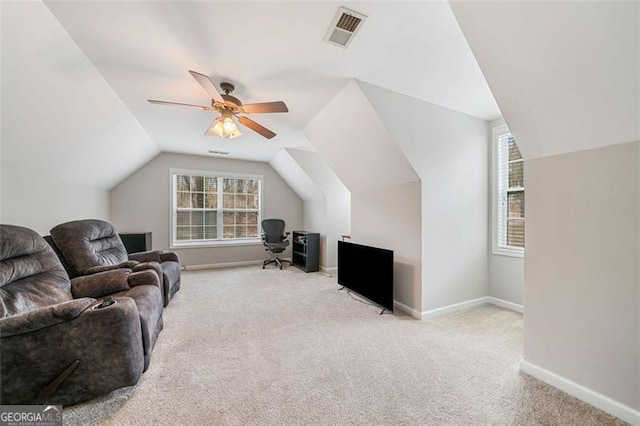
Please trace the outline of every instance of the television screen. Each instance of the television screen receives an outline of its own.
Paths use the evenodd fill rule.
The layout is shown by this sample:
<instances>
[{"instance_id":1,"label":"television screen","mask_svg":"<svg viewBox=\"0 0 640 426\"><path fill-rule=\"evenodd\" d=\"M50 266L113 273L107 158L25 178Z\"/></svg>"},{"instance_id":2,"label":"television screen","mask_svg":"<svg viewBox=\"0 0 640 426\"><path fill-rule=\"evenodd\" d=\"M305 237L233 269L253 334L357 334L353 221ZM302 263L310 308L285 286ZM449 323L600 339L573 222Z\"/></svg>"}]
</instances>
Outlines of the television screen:
<instances>
[{"instance_id":1,"label":"television screen","mask_svg":"<svg viewBox=\"0 0 640 426\"><path fill-rule=\"evenodd\" d=\"M342 241L338 241L338 283L388 310L393 312L393 251L384 249Z\"/></svg>"}]
</instances>

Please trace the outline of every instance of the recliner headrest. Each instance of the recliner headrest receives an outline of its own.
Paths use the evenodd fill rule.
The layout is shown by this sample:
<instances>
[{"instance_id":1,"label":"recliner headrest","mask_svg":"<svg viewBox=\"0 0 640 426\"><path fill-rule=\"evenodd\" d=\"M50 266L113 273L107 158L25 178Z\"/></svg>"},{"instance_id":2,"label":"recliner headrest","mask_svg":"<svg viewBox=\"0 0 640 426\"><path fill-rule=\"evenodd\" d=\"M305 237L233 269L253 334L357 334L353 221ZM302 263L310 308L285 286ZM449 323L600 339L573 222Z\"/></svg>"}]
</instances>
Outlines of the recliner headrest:
<instances>
[{"instance_id":1,"label":"recliner headrest","mask_svg":"<svg viewBox=\"0 0 640 426\"><path fill-rule=\"evenodd\" d=\"M8 283L12 282L53 269L57 269L61 266L54 252L39 234L28 228L11 225L0 225L0 287Z\"/></svg>"},{"instance_id":2,"label":"recliner headrest","mask_svg":"<svg viewBox=\"0 0 640 426\"><path fill-rule=\"evenodd\" d=\"M57 303L71 299L70 282L67 274L53 250L44 240L41 236L31 229L12 225L0 225L0 317L8 316Z\"/></svg>"},{"instance_id":3,"label":"recliner headrest","mask_svg":"<svg viewBox=\"0 0 640 426\"><path fill-rule=\"evenodd\" d=\"M86 219L67 222L59 225L51 229L50 234L55 244L68 263L76 272L81 274L91 267L116 265L126 261L128 257L125 247L112 224L105 221L94 219Z\"/></svg>"}]
</instances>

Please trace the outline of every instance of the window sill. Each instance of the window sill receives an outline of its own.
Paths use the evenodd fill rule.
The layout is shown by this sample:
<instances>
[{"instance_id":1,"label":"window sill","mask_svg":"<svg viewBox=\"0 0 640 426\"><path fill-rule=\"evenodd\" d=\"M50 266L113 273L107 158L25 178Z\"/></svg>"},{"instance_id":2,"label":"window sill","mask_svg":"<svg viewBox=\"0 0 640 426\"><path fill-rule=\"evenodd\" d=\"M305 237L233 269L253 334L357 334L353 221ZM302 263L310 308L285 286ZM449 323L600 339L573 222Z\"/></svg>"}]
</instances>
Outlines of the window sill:
<instances>
[{"instance_id":1,"label":"window sill","mask_svg":"<svg viewBox=\"0 0 640 426\"><path fill-rule=\"evenodd\" d=\"M505 256L509 257L524 258L524 249L511 249L501 248L499 249L493 249L492 252L493 255Z\"/></svg>"},{"instance_id":2,"label":"window sill","mask_svg":"<svg viewBox=\"0 0 640 426\"><path fill-rule=\"evenodd\" d=\"M245 240L227 240L206 242L202 241L189 242L177 243L172 243L170 247L172 249L179 249L202 248L231 247L238 246L262 245L262 239L247 239Z\"/></svg>"}]
</instances>

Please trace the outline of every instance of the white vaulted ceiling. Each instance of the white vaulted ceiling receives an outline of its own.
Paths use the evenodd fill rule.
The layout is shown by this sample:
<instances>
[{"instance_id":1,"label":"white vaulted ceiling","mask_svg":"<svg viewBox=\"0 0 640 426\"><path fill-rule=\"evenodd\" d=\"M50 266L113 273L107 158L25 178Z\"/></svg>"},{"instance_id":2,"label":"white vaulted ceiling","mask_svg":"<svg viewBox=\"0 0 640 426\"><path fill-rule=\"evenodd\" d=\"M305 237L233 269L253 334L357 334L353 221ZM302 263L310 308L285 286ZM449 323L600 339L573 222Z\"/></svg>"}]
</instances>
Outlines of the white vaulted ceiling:
<instances>
[{"instance_id":1,"label":"white vaulted ceiling","mask_svg":"<svg viewBox=\"0 0 640 426\"><path fill-rule=\"evenodd\" d=\"M96 187L109 188L155 156L160 150L122 101L43 4L38 2L2 4L1 47L2 61L2 164L17 167Z\"/></svg>"},{"instance_id":2,"label":"white vaulted ceiling","mask_svg":"<svg viewBox=\"0 0 640 426\"><path fill-rule=\"evenodd\" d=\"M451 6L498 101L510 129L514 134L524 157L530 159L640 140L640 3L633 2L455 2Z\"/></svg>"},{"instance_id":3,"label":"white vaulted ceiling","mask_svg":"<svg viewBox=\"0 0 640 426\"><path fill-rule=\"evenodd\" d=\"M447 3L356 2L352 3L322 2L79 2L47 1L46 5L155 142L162 150L206 155L208 149L231 151L230 157L268 162L281 148L314 149L300 130L354 77L382 87L485 119L496 118L500 112ZM235 95L246 103L284 99L291 111L287 114L252 115L255 120L274 130L279 135L269 142L245 128L243 137L230 141L202 135L214 114L196 109L152 105L146 102L149 98L205 105L211 100L188 73L189 68L211 76L216 84L228 80L236 85ZM345 6L369 16L347 51L321 41L339 6Z\"/></svg>"}]
</instances>

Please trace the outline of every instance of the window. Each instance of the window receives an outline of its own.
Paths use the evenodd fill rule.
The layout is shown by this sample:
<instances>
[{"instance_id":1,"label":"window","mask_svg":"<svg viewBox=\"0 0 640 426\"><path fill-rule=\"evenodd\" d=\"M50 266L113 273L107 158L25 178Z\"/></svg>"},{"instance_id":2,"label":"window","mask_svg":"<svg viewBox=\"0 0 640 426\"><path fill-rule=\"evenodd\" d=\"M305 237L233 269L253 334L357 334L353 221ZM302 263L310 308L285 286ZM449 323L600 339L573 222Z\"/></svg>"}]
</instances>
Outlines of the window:
<instances>
[{"instance_id":1,"label":"window","mask_svg":"<svg viewBox=\"0 0 640 426\"><path fill-rule=\"evenodd\" d=\"M493 140L492 144L493 160L493 253L517 256L522 256L524 252L525 232L524 162L515 140L505 124L493 129Z\"/></svg>"},{"instance_id":2,"label":"window","mask_svg":"<svg viewBox=\"0 0 640 426\"><path fill-rule=\"evenodd\" d=\"M239 175L181 170L171 170L172 217L171 228L173 247L247 243L251 244L260 242L260 232L262 176Z\"/></svg>"}]
</instances>

